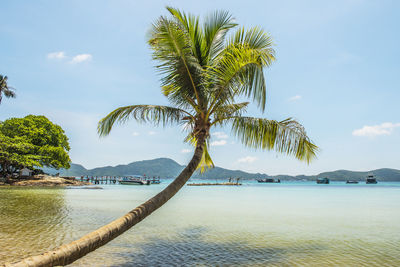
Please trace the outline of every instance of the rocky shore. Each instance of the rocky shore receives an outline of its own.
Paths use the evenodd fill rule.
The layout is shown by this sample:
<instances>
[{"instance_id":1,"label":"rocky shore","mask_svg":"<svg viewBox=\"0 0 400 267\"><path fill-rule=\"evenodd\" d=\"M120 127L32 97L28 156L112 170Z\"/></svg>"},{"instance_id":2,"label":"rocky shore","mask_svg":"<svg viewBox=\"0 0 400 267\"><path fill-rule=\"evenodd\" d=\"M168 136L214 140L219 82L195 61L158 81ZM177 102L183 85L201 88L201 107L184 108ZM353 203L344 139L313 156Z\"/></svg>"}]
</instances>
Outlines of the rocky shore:
<instances>
[{"instance_id":1,"label":"rocky shore","mask_svg":"<svg viewBox=\"0 0 400 267\"><path fill-rule=\"evenodd\" d=\"M82 182L77 180L73 177L57 177L46 175L36 175L27 179L14 179L10 180L6 183L1 183L0 181L0 185L21 186L80 186L91 185L91 183L87 182Z\"/></svg>"}]
</instances>

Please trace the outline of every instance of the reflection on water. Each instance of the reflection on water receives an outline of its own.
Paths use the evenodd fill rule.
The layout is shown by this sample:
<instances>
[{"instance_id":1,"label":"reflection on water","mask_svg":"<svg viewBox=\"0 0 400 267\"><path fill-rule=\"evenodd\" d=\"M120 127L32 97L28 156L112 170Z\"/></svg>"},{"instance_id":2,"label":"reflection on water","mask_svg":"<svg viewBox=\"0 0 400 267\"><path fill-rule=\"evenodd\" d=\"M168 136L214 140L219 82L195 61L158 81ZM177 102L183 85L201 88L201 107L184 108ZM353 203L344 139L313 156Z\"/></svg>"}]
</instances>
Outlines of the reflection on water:
<instances>
[{"instance_id":1,"label":"reflection on water","mask_svg":"<svg viewBox=\"0 0 400 267\"><path fill-rule=\"evenodd\" d=\"M65 225L68 220L68 214L64 202L64 190L60 189L40 189L9 188L5 189L0 189L0 254L0 262L10 259L15 259L19 258L23 255L32 255L60 244L64 243L64 233L68 230Z\"/></svg>"},{"instance_id":2,"label":"reflection on water","mask_svg":"<svg viewBox=\"0 0 400 267\"><path fill-rule=\"evenodd\" d=\"M324 247L317 244L309 244L300 246L296 243L287 247L269 246L265 243L264 246L253 246L246 242L234 241L209 242L205 240L204 236L208 234L206 228L190 228L183 231L180 235L178 240L172 240L156 238L152 238L146 242L138 245L139 251L120 254L127 259L125 263L115 266L174 266L178 262L182 266L210 266L221 265L230 266L234 265L253 266L257 265L261 266L277 264L281 265L287 263L289 256L297 255L301 257L309 253L316 253Z\"/></svg>"},{"instance_id":3,"label":"reflection on water","mask_svg":"<svg viewBox=\"0 0 400 267\"><path fill-rule=\"evenodd\" d=\"M239 187L184 187L180 193L148 218L120 237L76 262L73 266L279 266L316 266L400 266L400 183L388 184L373 187L365 186L346 186L338 185L318 186L303 184L264 185L252 184ZM166 183L147 187L123 186L116 185L104 186L104 190L64 189L0 189L0 247L0 262L12 260L71 241L111 221L146 200L164 187Z\"/></svg>"}]
</instances>

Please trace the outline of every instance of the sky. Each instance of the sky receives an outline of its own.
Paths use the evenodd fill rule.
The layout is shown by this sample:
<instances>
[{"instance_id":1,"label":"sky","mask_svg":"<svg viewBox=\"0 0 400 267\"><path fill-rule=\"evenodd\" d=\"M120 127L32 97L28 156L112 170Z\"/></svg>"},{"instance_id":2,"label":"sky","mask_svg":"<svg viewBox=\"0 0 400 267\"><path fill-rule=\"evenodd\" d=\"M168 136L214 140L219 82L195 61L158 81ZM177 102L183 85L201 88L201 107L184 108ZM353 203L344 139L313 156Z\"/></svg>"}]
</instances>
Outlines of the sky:
<instances>
[{"instance_id":1,"label":"sky","mask_svg":"<svg viewBox=\"0 0 400 267\"><path fill-rule=\"evenodd\" d=\"M167 15L166 6L172 6L197 15L204 16L216 10L227 10L232 14L238 24L245 27L260 26L273 37L277 60L265 72L267 83L267 108L263 114L251 105L247 115L279 120L293 117L305 127L309 136L320 148L317 159L308 165L289 156L272 151L262 151L245 148L231 133L229 127L213 129L210 153L216 165L224 168L271 174L313 174L340 169L367 171L379 168L400 168L400 37L398 29L400 22L400 2L392 0L282 1L135 1L131 0L61 1L5 1L1 5L2 21L0 25L0 73L9 77L8 84L16 89L17 98L3 100L0 106L0 120L32 114L46 116L65 130L71 145L70 155L72 162L81 164L87 168L125 164L135 161L166 157L185 165L190 159L194 149L182 142L185 135L180 127L157 128L132 121L114 128L108 137L99 138L96 130L98 121L117 107L135 104L169 104L160 91L160 76L156 70L146 38L151 25L160 15Z\"/></svg>"}]
</instances>

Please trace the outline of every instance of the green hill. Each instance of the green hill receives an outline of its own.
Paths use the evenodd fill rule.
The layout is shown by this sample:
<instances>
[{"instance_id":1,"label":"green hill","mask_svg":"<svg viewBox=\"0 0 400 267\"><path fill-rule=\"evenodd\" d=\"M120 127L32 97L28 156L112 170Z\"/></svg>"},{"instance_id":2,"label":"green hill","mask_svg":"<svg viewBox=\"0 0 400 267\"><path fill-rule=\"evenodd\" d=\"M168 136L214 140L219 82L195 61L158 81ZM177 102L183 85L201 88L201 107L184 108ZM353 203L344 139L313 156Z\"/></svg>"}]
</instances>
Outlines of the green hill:
<instances>
[{"instance_id":1,"label":"green hill","mask_svg":"<svg viewBox=\"0 0 400 267\"><path fill-rule=\"evenodd\" d=\"M158 158L158 159L138 161L123 165L100 167L92 169L86 169L81 165L72 163L70 169L66 170L65 169L57 170L45 168L44 171L51 174L59 173L63 176L116 176L135 175L158 176L162 178L173 178L177 176L185 166L179 164L173 160L168 158ZM231 170L218 167L216 167L203 174L196 172L192 177L199 179L226 179L230 177L234 178L239 177L243 179L255 179L274 178L282 180L315 180L319 177L326 177L334 181L344 181L349 179L356 180L364 180L369 173L373 173L379 181L400 181L400 170L384 168L365 172L342 170L321 173L317 175L310 176L302 175L295 176L285 175L279 175L271 176L266 174L256 173L249 173L239 170Z\"/></svg>"}]
</instances>

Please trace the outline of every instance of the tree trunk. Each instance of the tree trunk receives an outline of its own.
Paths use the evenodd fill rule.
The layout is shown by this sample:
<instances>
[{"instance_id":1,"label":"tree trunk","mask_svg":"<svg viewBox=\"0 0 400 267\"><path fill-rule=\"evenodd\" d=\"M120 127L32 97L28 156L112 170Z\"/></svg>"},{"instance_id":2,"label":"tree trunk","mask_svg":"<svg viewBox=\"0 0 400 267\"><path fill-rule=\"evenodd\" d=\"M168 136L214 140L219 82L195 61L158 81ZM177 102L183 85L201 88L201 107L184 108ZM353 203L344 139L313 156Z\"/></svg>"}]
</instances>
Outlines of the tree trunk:
<instances>
[{"instance_id":1,"label":"tree trunk","mask_svg":"<svg viewBox=\"0 0 400 267\"><path fill-rule=\"evenodd\" d=\"M162 191L155 196L144 203L118 219L86 235L79 239L68 244L63 245L56 249L39 255L26 258L18 262L12 263L7 263L3 266L45 266L66 265L71 263L109 242L129 229L141 221L164 204L179 191L193 174L201 160L203 152L206 134L201 133L198 137L197 145L193 156L190 162L174 181L170 184Z\"/></svg>"}]
</instances>

